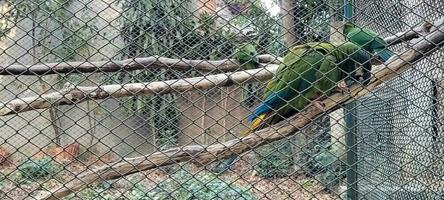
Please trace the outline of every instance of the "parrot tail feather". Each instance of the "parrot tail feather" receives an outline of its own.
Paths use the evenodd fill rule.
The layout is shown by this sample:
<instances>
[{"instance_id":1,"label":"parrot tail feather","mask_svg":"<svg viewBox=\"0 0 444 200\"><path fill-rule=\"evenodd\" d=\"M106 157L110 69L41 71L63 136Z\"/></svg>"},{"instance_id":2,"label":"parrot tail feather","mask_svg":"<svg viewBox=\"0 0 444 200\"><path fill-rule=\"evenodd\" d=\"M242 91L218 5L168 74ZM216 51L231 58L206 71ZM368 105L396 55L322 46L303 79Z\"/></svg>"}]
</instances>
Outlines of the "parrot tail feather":
<instances>
[{"instance_id":1,"label":"parrot tail feather","mask_svg":"<svg viewBox=\"0 0 444 200\"><path fill-rule=\"evenodd\" d=\"M265 113L258 116L258 117L253 120L249 128L246 130L242 132L241 133L242 136L245 136L249 134L261 126L265 120L265 117L266 119L268 113Z\"/></svg>"},{"instance_id":2,"label":"parrot tail feather","mask_svg":"<svg viewBox=\"0 0 444 200\"><path fill-rule=\"evenodd\" d=\"M394 55L394 54L391 50L387 49L384 49L378 52L378 56L382 58L384 62L388 60L388 59Z\"/></svg>"}]
</instances>

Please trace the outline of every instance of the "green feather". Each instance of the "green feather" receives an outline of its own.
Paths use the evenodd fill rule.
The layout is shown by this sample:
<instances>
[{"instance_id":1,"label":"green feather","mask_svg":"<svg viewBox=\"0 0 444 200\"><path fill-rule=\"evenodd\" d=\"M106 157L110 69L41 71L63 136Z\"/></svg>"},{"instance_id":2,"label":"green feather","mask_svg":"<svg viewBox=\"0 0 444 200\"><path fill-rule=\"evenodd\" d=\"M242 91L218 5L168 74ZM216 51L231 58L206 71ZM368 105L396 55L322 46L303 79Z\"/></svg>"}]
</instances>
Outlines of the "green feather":
<instances>
[{"instance_id":1,"label":"green feather","mask_svg":"<svg viewBox=\"0 0 444 200\"><path fill-rule=\"evenodd\" d=\"M350 42L352 42L362 47L366 50L370 52L378 54L382 59L383 61L387 61L394 54L391 50L387 49L388 45L387 43L372 30L371 29L358 27L355 25L351 23L347 23L344 25L343 32L344 34Z\"/></svg>"},{"instance_id":2,"label":"green feather","mask_svg":"<svg viewBox=\"0 0 444 200\"><path fill-rule=\"evenodd\" d=\"M236 48L234 52L234 57L237 62L242 65L242 69L247 70L258 68L259 64L258 54L255 47L251 44L247 43L243 43ZM258 85L253 84L249 84L244 87L246 88L242 90L243 101L247 107L252 107L254 104L256 98L258 89Z\"/></svg>"}]
</instances>

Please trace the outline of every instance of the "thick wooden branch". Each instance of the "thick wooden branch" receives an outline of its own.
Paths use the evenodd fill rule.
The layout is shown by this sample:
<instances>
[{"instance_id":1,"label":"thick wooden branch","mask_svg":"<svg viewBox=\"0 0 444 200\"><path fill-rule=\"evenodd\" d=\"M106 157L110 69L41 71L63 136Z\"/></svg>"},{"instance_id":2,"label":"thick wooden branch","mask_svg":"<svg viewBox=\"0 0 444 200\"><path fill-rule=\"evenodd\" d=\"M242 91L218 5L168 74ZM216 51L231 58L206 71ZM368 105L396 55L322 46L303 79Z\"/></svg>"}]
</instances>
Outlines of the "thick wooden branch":
<instances>
[{"instance_id":1,"label":"thick wooden branch","mask_svg":"<svg viewBox=\"0 0 444 200\"><path fill-rule=\"evenodd\" d=\"M0 75L46 75L50 74L73 73L113 72L124 71L131 71L145 69L154 69L167 68L181 70L191 70L223 72L234 71L239 69L239 65L234 59L215 60L211 61L203 60L175 59L163 57L153 56L151 57L128 59L120 61L75 62L48 63L33 65L0 65ZM279 64L282 58L267 54L267 55L259 55L259 62L264 63L275 63Z\"/></svg>"},{"instance_id":2,"label":"thick wooden branch","mask_svg":"<svg viewBox=\"0 0 444 200\"><path fill-rule=\"evenodd\" d=\"M77 176L72 180L53 190L49 193L43 194L39 199L43 199L50 200L62 198L91 184L98 181L118 178L127 175L155 168L180 162L189 161L196 162L203 164L219 159L225 158L233 153L240 154L257 147L289 136L297 133L298 130L309 124L312 120L326 111L332 111L342 104L357 98L365 96L370 92L378 88L382 83L387 82L409 68L410 64L433 52L444 45L444 26L439 29L429 34L424 41L417 44L411 49L387 61L387 67L375 73L369 84L366 88L356 85L352 86L350 94L346 95L340 94L335 94L324 101L325 106L324 111L320 110L314 106L310 106L304 111L294 116L287 120L268 128L256 132L248 136L209 146L193 145L175 148L140 157L125 159L82 174Z\"/></svg>"},{"instance_id":3,"label":"thick wooden branch","mask_svg":"<svg viewBox=\"0 0 444 200\"><path fill-rule=\"evenodd\" d=\"M396 33L395 35L388 37L384 39L389 45L390 46L398 44L404 42L409 41L415 38L418 38L420 35L425 34L429 32L433 25L433 24L429 22L425 22L420 26L404 32Z\"/></svg>"},{"instance_id":4,"label":"thick wooden branch","mask_svg":"<svg viewBox=\"0 0 444 200\"><path fill-rule=\"evenodd\" d=\"M4 104L0 104L0 116L15 114L32 110L48 108L53 106L77 104L89 100L96 100L105 99L111 97L117 98L141 95L148 95L185 92L196 89L207 89L215 87L225 87L240 84L255 82L258 80L267 80L271 78L279 65L271 64L257 69L235 72L231 72L220 74L190 78L144 83L136 83L120 85L107 85L95 87L77 87L65 89L60 91L41 95L14 99Z\"/></svg>"}]
</instances>

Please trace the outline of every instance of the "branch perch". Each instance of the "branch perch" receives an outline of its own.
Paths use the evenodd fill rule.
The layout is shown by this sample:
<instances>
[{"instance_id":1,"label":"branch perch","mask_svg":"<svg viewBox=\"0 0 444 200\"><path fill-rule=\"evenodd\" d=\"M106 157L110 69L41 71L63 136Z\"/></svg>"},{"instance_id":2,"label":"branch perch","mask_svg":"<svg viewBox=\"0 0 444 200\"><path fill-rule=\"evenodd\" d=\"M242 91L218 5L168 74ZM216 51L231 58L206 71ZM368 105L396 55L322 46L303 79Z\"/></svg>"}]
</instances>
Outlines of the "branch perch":
<instances>
[{"instance_id":1,"label":"branch perch","mask_svg":"<svg viewBox=\"0 0 444 200\"><path fill-rule=\"evenodd\" d=\"M279 65L270 64L270 65L256 69L243 71L197 77L145 83L136 83L120 85L107 85L95 87L75 87L66 89L56 92L41 95L14 99L5 104L0 104L0 116L10 115L37 109L42 109L60 105L68 105L77 104L89 100L98 100L112 97L116 98L132 96L160 94L185 92L196 89L207 89L215 87L226 87L238 84L250 83L259 80L267 80L271 78Z\"/></svg>"},{"instance_id":2,"label":"branch perch","mask_svg":"<svg viewBox=\"0 0 444 200\"><path fill-rule=\"evenodd\" d=\"M0 65L0 75L42 75L68 73L82 73L105 72L131 71L145 69L166 69L168 68L180 70L191 70L191 69L210 72L210 71L223 72L233 71L239 69L239 65L234 59L214 60L199 60L177 59L155 56L150 57L129 59L119 61L77 62L48 63L33 65ZM259 55L259 63L273 63L278 64L281 62L282 58L271 55Z\"/></svg>"},{"instance_id":3,"label":"branch perch","mask_svg":"<svg viewBox=\"0 0 444 200\"><path fill-rule=\"evenodd\" d=\"M325 113L314 106L309 106L306 110L294 116L287 120L265 129L257 131L248 136L232 140L219 144L205 146L195 145L173 148L163 151L140 157L125 159L82 174L78 176L74 179L53 190L49 193L44 194L38 199L53 200L64 197L89 185L100 180L105 180L117 178L134 173L180 162L188 161L197 162L201 164L207 163L217 159L225 158L233 153L240 154L257 147L289 136L297 133L297 131L310 123L317 116ZM363 97L371 91L376 89L384 82L389 81L396 76L409 68L409 66L426 55L428 55L444 45L444 26L428 34L424 40L418 43L398 56L396 56L387 61L387 67L375 73L369 84L365 88L358 85L352 86L350 94L346 95L340 94L336 94L324 101L326 111L332 111L340 105L356 98Z\"/></svg>"},{"instance_id":4,"label":"branch perch","mask_svg":"<svg viewBox=\"0 0 444 200\"><path fill-rule=\"evenodd\" d=\"M420 26L408 31L397 33L394 35L386 38L383 40L389 44L389 46L390 46L398 44L404 42L409 41L415 38L418 38L421 34L425 34L430 32L430 31L433 26L433 24L429 22L425 22Z\"/></svg>"}]
</instances>

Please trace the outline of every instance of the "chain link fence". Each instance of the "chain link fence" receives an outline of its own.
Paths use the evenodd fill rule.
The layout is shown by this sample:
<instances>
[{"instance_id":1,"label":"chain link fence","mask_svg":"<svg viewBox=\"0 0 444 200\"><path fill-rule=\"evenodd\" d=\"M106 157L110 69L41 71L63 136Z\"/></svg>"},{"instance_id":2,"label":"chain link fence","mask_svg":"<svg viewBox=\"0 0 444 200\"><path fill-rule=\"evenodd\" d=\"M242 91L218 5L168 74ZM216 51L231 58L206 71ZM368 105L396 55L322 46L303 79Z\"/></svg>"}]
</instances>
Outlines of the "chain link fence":
<instances>
[{"instance_id":1,"label":"chain link fence","mask_svg":"<svg viewBox=\"0 0 444 200\"><path fill-rule=\"evenodd\" d=\"M441 199L443 194L442 131L442 73L444 34L444 3L436 0L399 0L395 1L351 0L125 0L5 0L0 2L0 199L270 199ZM377 36L368 31L357 39L344 32L345 22L373 30ZM378 45L393 52L391 59L385 60ZM372 75L369 83L365 82L367 71ZM372 66L371 73L366 67Z\"/></svg>"},{"instance_id":2,"label":"chain link fence","mask_svg":"<svg viewBox=\"0 0 444 200\"><path fill-rule=\"evenodd\" d=\"M385 87L360 100L357 109L358 126L357 131L357 184L359 198L368 199L437 199L442 198L443 191L442 186L442 176L439 171L442 166L441 159L441 124L440 94L442 93L441 76L442 51L438 50L422 61L417 63L409 70L401 74L396 78L386 83ZM436 20L442 16L443 3L436 1L425 1L421 2L411 1L374 2L356 1L357 15L357 21L381 33L390 34L404 30L406 26L411 27L423 22ZM409 48L409 45L399 45L393 49L399 50Z\"/></svg>"}]
</instances>

